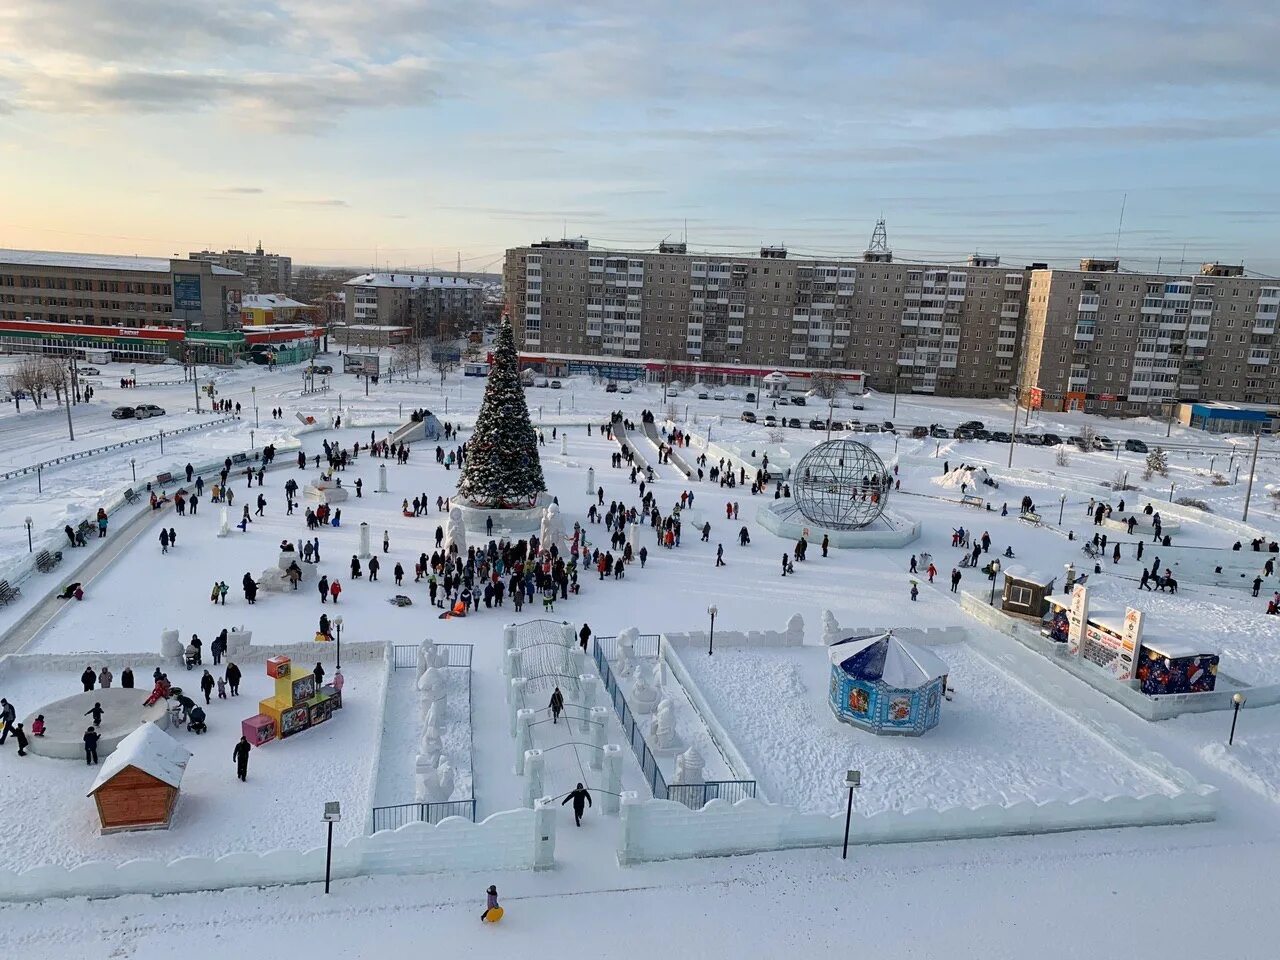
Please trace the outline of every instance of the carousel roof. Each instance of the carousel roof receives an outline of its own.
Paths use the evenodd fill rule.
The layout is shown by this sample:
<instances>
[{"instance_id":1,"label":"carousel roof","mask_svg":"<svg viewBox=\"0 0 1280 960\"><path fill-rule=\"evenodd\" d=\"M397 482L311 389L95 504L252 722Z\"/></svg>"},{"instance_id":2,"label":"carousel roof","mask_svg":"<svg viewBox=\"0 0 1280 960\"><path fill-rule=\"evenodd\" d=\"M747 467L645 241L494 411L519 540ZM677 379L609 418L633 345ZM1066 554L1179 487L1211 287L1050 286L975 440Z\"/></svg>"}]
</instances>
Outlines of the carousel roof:
<instances>
[{"instance_id":1,"label":"carousel roof","mask_svg":"<svg viewBox=\"0 0 1280 960\"><path fill-rule=\"evenodd\" d=\"M850 638L831 644L829 655L831 662L852 678L881 683L899 689L915 689L949 673L947 664L928 649L897 637L890 633Z\"/></svg>"}]
</instances>

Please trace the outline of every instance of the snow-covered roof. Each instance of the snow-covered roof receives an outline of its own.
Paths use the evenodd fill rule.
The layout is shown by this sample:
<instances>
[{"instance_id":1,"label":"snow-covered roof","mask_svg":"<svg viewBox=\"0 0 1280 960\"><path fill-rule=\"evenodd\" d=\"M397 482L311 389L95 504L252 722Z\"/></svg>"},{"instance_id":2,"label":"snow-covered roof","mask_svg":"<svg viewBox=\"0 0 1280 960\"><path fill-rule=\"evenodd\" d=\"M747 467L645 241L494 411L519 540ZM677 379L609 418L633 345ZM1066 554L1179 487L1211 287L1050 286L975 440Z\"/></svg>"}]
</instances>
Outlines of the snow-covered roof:
<instances>
[{"instance_id":1,"label":"snow-covered roof","mask_svg":"<svg viewBox=\"0 0 1280 960\"><path fill-rule=\"evenodd\" d=\"M152 722L144 722L133 732L120 741L116 748L103 763L88 795L92 795L127 767L133 767L172 787L179 787L186 766L192 754L165 731Z\"/></svg>"},{"instance_id":2,"label":"snow-covered roof","mask_svg":"<svg viewBox=\"0 0 1280 960\"><path fill-rule=\"evenodd\" d=\"M1001 571L1007 576L1023 582L1030 583L1045 587L1051 586L1056 579L1056 574L1052 575L1017 564L1002 566Z\"/></svg>"},{"instance_id":3,"label":"snow-covered roof","mask_svg":"<svg viewBox=\"0 0 1280 960\"><path fill-rule=\"evenodd\" d=\"M461 277L432 275L407 272L369 273L357 276L345 282L344 286L364 286L402 288L417 288L428 287L484 289L484 284Z\"/></svg>"},{"instance_id":4,"label":"snow-covered roof","mask_svg":"<svg viewBox=\"0 0 1280 960\"><path fill-rule=\"evenodd\" d=\"M926 648L887 633L868 637L850 638L833 644L829 650L830 661L850 676L858 679L882 682L891 687L899 689L915 689L949 673L947 664Z\"/></svg>"},{"instance_id":5,"label":"snow-covered roof","mask_svg":"<svg viewBox=\"0 0 1280 960\"><path fill-rule=\"evenodd\" d=\"M16 265L165 273L170 273L172 266L169 258L70 252L5 249L0 249L0 263ZM212 275L221 276L244 276L237 271L211 264ZM191 261L192 266L198 270L200 261Z\"/></svg>"},{"instance_id":6,"label":"snow-covered roof","mask_svg":"<svg viewBox=\"0 0 1280 960\"><path fill-rule=\"evenodd\" d=\"M166 258L50 251L16 250L0 250L0 263L42 266L159 272L170 273L170 261Z\"/></svg>"},{"instance_id":7,"label":"snow-covered roof","mask_svg":"<svg viewBox=\"0 0 1280 960\"><path fill-rule=\"evenodd\" d=\"M305 307L308 305L281 294L250 294L242 297L242 308L251 308L280 309Z\"/></svg>"}]
</instances>

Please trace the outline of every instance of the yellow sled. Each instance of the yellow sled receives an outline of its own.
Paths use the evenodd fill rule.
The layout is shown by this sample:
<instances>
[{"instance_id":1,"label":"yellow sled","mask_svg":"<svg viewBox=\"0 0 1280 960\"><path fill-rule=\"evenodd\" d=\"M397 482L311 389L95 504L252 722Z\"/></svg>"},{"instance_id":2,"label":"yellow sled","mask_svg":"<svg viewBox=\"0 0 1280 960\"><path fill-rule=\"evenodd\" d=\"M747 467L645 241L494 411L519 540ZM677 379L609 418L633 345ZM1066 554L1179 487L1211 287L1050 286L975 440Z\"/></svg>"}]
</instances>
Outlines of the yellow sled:
<instances>
[{"instance_id":1,"label":"yellow sled","mask_svg":"<svg viewBox=\"0 0 1280 960\"><path fill-rule=\"evenodd\" d=\"M502 919L504 912L503 907L499 906L488 910L487 909L482 918L483 921L489 923L498 923Z\"/></svg>"}]
</instances>

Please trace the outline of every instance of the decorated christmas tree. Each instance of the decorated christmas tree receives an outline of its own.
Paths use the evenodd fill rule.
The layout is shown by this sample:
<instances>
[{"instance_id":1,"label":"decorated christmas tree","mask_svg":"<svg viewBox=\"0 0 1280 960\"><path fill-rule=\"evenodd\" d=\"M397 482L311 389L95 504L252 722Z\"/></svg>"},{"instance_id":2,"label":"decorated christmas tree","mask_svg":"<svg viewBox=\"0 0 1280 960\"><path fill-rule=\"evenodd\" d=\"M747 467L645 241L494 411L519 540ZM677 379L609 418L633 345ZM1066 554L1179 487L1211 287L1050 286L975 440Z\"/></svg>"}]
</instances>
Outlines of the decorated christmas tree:
<instances>
[{"instance_id":1,"label":"decorated christmas tree","mask_svg":"<svg viewBox=\"0 0 1280 960\"><path fill-rule=\"evenodd\" d=\"M529 508L546 488L539 456L537 436L531 422L519 374L518 358L509 320L504 319L497 338L483 400L472 437L468 442L466 460L458 486L459 495L473 505L491 508Z\"/></svg>"}]
</instances>

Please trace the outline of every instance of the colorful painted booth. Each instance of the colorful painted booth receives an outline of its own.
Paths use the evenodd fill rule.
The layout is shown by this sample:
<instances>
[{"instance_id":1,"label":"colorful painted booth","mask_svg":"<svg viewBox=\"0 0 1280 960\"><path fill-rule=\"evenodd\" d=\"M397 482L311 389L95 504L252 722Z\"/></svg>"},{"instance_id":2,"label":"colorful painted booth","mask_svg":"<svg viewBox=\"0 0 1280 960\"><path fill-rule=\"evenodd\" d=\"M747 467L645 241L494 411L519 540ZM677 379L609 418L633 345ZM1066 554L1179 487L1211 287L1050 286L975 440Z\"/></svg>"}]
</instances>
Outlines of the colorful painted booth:
<instances>
[{"instance_id":1,"label":"colorful painted booth","mask_svg":"<svg viewBox=\"0 0 1280 960\"><path fill-rule=\"evenodd\" d=\"M865 637L855 637L836 642L829 649L831 668L829 704L837 719L879 735L892 734L918 736L937 725L940 719L940 706L946 686L947 664L926 648L886 633Z\"/></svg>"}]
</instances>

